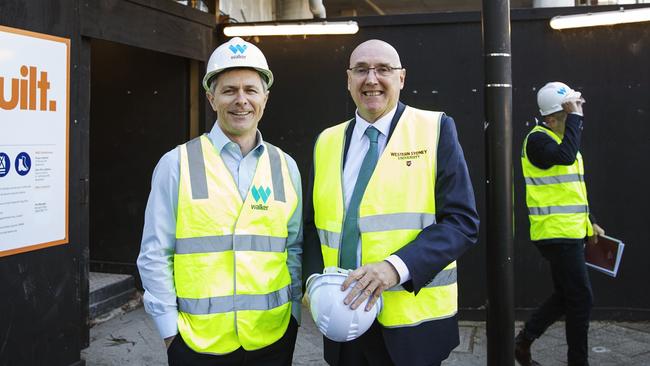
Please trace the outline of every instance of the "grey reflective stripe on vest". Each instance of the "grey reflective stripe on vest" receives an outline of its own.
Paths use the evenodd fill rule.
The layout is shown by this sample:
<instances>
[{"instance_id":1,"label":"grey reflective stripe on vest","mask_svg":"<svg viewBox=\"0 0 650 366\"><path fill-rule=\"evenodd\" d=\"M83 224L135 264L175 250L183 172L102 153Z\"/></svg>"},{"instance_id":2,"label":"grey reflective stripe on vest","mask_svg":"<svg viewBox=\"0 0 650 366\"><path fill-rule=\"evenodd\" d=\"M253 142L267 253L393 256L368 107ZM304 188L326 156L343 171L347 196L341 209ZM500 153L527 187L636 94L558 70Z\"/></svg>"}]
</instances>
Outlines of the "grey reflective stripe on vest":
<instances>
[{"instance_id":1,"label":"grey reflective stripe on vest","mask_svg":"<svg viewBox=\"0 0 650 366\"><path fill-rule=\"evenodd\" d=\"M359 226L361 233L370 232L411 229L422 229L436 222L435 214L417 213L399 213L395 214L386 214L361 217L359 220Z\"/></svg>"},{"instance_id":2,"label":"grey reflective stripe on vest","mask_svg":"<svg viewBox=\"0 0 650 366\"><path fill-rule=\"evenodd\" d=\"M223 236L213 236L189 238L177 238L176 241L175 254L209 253L214 252L220 252L232 250L232 235L225 235Z\"/></svg>"},{"instance_id":3,"label":"grey reflective stripe on vest","mask_svg":"<svg viewBox=\"0 0 650 366\"><path fill-rule=\"evenodd\" d=\"M233 250L233 236L235 241L235 247L237 251L285 252L287 239L286 237L276 237L256 235L224 235L222 236L213 236L190 238L180 238L176 239L176 245L175 254L209 253L221 252Z\"/></svg>"},{"instance_id":4,"label":"grey reflective stripe on vest","mask_svg":"<svg viewBox=\"0 0 650 366\"><path fill-rule=\"evenodd\" d=\"M235 249L238 251L253 251L276 252L284 252L286 248L287 238L285 237L276 237L256 235L237 235L234 237L235 241Z\"/></svg>"},{"instance_id":5,"label":"grey reflective stripe on vest","mask_svg":"<svg viewBox=\"0 0 650 366\"><path fill-rule=\"evenodd\" d=\"M443 270L436 275L430 283L426 284L423 288L430 288L450 285L457 282L457 268L447 269ZM398 285L385 291L405 291L404 286Z\"/></svg>"},{"instance_id":6,"label":"grey reflective stripe on vest","mask_svg":"<svg viewBox=\"0 0 650 366\"><path fill-rule=\"evenodd\" d=\"M196 299L188 298L177 298L179 311L195 315L215 314L232 312L236 310L239 311L251 310L256 311L273 309L289 302L290 296L290 288L287 286L279 290L268 294L254 295L237 294L235 295Z\"/></svg>"},{"instance_id":7,"label":"grey reflective stripe on vest","mask_svg":"<svg viewBox=\"0 0 650 366\"><path fill-rule=\"evenodd\" d=\"M542 185L557 184L575 182L581 182L584 180L584 176L579 174L567 174L565 175L552 176L542 177L525 177L525 181L527 185Z\"/></svg>"},{"instance_id":8,"label":"grey reflective stripe on vest","mask_svg":"<svg viewBox=\"0 0 650 366\"><path fill-rule=\"evenodd\" d=\"M186 145L190 177L192 195L192 199L208 199L208 192L204 161L201 144L201 137L189 141Z\"/></svg>"},{"instance_id":9,"label":"grey reflective stripe on vest","mask_svg":"<svg viewBox=\"0 0 650 366\"><path fill-rule=\"evenodd\" d=\"M415 230L422 229L436 222L435 214L415 213L400 213L396 214L386 214L369 216L363 217L359 219L359 227L361 232L371 232L412 229ZM339 249L342 234L321 229L317 229L321 244L333 249Z\"/></svg>"},{"instance_id":10,"label":"grey reflective stripe on vest","mask_svg":"<svg viewBox=\"0 0 650 366\"><path fill-rule=\"evenodd\" d=\"M340 245L341 238L341 234L339 233L329 231L320 229L318 229L318 235L320 239L321 244L333 249L339 249Z\"/></svg>"},{"instance_id":11,"label":"grey reflective stripe on vest","mask_svg":"<svg viewBox=\"0 0 650 366\"><path fill-rule=\"evenodd\" d=\"M278 148L270 144L266 143L266 148L269 155L270 165L272 177L273 193L275 201L286 202L281 162Z\"/></svg>"},{"instance_id":12,"label":"grey reflective stripe on vest","mask_svg":"<svg viewBox=\"0 0 650 366\"><path fill-rule=\"evenodd\" d=\"M537 207L529 207L529 215L541 215L562 214L585 213L589 212L587 205L569 205L567 206L559 206Z\"/></svg>"}]
</instances>

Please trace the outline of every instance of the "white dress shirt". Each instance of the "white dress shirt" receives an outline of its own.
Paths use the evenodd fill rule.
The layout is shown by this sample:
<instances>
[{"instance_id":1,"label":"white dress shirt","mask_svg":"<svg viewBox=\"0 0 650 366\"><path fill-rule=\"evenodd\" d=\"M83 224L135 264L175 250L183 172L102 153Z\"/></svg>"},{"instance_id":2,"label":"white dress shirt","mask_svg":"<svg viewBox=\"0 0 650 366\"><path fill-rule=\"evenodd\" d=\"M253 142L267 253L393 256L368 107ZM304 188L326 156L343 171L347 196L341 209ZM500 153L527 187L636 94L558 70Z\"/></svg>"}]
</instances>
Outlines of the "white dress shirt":
<instances>
[{"instance_id":1,"label":"white dress shirt","mask_svg":"<svg viewBox=\"0 0 650 366\"><path fill-rule=\"evenodd\" d=\"M391 123L397 109L397 105L391 111L373 123L369 123L358 114L358 109L354 116L356 121L349 146L343 171L343 187L346 212L349 205L362 163L371 143L365 133L366 129L371 126L375 127L380 133L378 137L378 153L380 157L386 146ZM396 255L390 255L386 260L396 269L400 277L399 284L403 283L410 279L410 272L402 260ZM361 240L357 248L357 267L361 266Z\"/></svg>"}]
</instances>

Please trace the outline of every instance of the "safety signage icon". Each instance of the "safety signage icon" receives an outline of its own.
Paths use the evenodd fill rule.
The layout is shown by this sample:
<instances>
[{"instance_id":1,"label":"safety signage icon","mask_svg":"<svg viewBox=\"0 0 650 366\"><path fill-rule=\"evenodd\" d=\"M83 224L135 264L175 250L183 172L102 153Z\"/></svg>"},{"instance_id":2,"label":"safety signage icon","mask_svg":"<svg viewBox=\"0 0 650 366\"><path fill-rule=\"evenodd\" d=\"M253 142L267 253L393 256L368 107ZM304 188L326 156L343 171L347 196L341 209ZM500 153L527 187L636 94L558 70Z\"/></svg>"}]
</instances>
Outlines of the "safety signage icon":
<instances>
[{"instance_id":1,"label":"safety signage icon","mask_svg":"<svg viewBox=\"0 0 650 366\"><path fill-rule=\"evenodd\" d=\"M31 160L30 156L26 153L25 152L21 152L16 158L15 163L15 168L18 174L22 176L24 176L28 174L31 169Z\"/></svg>"},{"instance_id":2,"label":"safety signage icon","mask_svg":"<svg viewBox=\"0 0 650 366\"><path fill-rule=\"evenodd\" d=\"M8 155L2 152L0 152L0 177L4 177L5 176L9 173L10 169L10 160Z\"/></svg>"}]
</instances>

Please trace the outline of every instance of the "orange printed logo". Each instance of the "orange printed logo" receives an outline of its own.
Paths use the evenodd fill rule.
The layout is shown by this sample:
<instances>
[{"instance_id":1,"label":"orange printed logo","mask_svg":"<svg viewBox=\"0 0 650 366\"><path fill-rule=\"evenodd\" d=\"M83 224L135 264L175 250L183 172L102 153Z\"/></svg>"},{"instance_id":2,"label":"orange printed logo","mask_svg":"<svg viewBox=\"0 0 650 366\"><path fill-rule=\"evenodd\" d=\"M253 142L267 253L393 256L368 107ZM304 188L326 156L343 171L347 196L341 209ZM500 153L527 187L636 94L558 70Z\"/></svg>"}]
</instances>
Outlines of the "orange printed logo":
<instances>
[{"instance_id":1,"label":"orange printed logo","mask_svg":"<svg viewBox=\"0 0 650 366\"><path fill-rule=\"evenodd\" d=\"M20 69L20 74L23 78L11 78L0 76L0 109L11 110L18 108L22 110L56 111L56 100L48 100L48 91L50 88L50 83L48 80L48 74L45 70L39 72L35 66L29 66L23 65ZM10 90L7 95L4 83L11 84Z\"/></svg>"}]
</instances>

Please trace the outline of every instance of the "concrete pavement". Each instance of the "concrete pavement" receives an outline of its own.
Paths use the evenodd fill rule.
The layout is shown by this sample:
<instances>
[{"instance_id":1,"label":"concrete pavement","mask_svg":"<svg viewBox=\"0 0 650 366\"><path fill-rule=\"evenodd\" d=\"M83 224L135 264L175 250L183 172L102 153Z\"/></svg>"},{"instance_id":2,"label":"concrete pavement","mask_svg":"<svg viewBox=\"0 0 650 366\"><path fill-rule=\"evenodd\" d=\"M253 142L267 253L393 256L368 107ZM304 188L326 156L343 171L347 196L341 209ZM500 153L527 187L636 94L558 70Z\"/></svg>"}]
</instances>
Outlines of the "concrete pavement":
<instances>
[{"instance_id":1,"label":"concrete pavement","mask_svg":"<svg viewBox=\"0 0 650 366\"><path fill-rule=\"evenodd\" d=\"M81 353L88 366L151 366L166 365L166 355L163 344L152 321L136 301L127 312L118 310L90 329L90 346ZM634 323L592 322L590 329L590 362L592 366L650 366L650 322ZM487 345L484 322L460 322L461 344L442 365L449 366L475 366L487 364ZM299 332L294 357L294 366L315 366L326 365L322 357L322 339L307 311L303 308L303 320ZM564 323L556 323L545 335L533 344L534 358L545 366L566 366L566 347L564 337ZM522 326L518 323L517 328Z\"/></svg>"}]
</instances>

